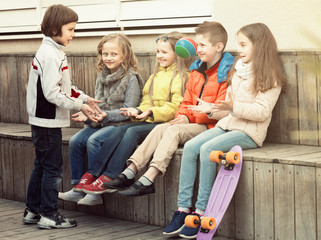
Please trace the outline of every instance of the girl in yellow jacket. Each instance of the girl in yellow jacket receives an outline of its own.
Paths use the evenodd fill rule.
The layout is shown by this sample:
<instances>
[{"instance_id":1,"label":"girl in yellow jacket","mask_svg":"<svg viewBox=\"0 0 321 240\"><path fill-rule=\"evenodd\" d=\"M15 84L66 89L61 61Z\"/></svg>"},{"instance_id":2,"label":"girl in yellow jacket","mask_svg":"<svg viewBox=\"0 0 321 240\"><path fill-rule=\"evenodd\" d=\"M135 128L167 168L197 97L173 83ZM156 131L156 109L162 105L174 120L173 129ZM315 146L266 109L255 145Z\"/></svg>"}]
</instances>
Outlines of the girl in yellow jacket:
<instances>
[{"instance_id":1,"label":"girl in yellow jacket","mask_svg":"<svg viewBox=\"0 0 321 240\"><path fill-rule=\"evenodd\" d=\"M151 130L159 123L167 122L173 119L181 101L182 101L185 87L185 83L188 78L188 67L183 60L175 54L175 43L183 36L177 32L159 36L156 40L157 44L156 62L155 70L148 80L143 89L143 95L141 103L137 108L127 108L121 109L123 115L131 117L133 122L117 127L107 137L101 149L92 163L90 169L82 177L80 183L73 188L71 199L79 204L90 205L102 204L102 199L99 194L116 191L116 190L104 188L103 183L110 181L115 178L123 171L126 161L136 149L137 145L141 143ZM85 192L87 194L84 198Z\"/></svg>"}]
</instances>

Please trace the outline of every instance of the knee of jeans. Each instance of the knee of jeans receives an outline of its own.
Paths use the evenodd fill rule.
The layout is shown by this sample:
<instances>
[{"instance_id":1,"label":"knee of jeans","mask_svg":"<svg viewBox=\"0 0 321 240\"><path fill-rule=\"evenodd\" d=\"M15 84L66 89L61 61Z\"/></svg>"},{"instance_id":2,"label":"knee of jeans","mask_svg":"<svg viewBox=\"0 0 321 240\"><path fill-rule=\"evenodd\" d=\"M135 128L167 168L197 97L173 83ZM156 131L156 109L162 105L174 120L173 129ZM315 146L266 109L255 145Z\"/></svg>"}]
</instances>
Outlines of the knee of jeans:
<instances>
[{"instance_id":1,"label":"knee of jeans","mask_svg":"<svg viewBox=\"0 0 321 240\"><path fill-rule=\"evenodd\" d=\"M87 149L89 149L93 147L100 147L102 144L94 137L89 137L86 144Z\"/></svg>"},{"instance_id":2,"label":"knee of jeans","mask_svg":"<svg viewBox=\"0 0 321 240\"><path fill-rule=\"evenodd\" d=\"M203 144L200 148L200 162L205 162L209 160L211 151L209 147L210 146L208 146L205 144Z\"/></svg>"},{"instance_id":3,"label":"knee of jeans","mask_svg":"<svg viewBox=\"0 0 321 240\"><path fill-rule=\"evenodd\" d=\"M71 149L77 145L78 144L78 140L76 136L75 138L75 135L71 137L69 141L69 149Z\"/></svg>"},{"instance_id":4,"label":"knee of jeans","mask_svg":"<svg viewBox=\"0 0 321 240\"><path fill-rule=\"evenodd\" d=\"M187 141L184 145L184 152L189 153L194 153L195 151L194 146L195 148L195 146L191 140Z\"/></svg>"},{"instance_id":5,"label":"knee of jeans","mask_svg":"<svg viewBox=\"0 0 321 240\"><path fill-rule=\"evenodd\" d=\"M137 131L134 129L131 128L127 129L127 130L125 134L124 133L123 139L128 139L126 138L130 139L138 137L139 135Z\"/></svg>"}]
</instances>

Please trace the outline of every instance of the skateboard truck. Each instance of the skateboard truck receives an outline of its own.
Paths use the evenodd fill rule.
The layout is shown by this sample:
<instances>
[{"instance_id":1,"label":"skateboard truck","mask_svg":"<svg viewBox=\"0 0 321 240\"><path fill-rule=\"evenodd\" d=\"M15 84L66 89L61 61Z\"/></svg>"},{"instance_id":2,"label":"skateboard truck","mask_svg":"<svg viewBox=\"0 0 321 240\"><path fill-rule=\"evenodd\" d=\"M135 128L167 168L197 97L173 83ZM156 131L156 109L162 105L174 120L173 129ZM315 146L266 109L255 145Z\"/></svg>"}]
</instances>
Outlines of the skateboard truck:
<instances>
[{"instance_id":1,"label":"skateboard truck","mask_svg":"<svg viewBox=\"0 0 321 240\"><path fill-rule=\"evenodd\" d=\"M213 162L220 163L224 166L225 170L233 170L235 165L236 163L237 165L240 161L240 154L237 152L228 152L225 154L221 151L212 151L210 154L210 160Z\"/></svg>"}]
</instances>

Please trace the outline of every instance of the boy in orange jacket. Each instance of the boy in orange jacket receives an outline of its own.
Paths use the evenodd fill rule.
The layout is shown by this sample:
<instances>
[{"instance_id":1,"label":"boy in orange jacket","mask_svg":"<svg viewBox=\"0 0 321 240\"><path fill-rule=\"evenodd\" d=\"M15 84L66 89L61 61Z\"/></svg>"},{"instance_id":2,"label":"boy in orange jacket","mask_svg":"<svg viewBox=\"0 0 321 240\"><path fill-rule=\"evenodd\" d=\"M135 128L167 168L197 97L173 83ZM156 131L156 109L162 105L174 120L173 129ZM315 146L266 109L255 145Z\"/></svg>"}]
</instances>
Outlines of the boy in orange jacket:
<instances>
[{"instance_id":1,"label":"boy in orange jacket","mask_svg":"<svg viewBox=\"0 0 321 240\"><path fill-rule=\"evenodd\" d=\"M187 83L183 101L182 101L174 119L168 123L158 125L151 131L144 141L127 161L128 167L116 178L109 182L104 184L105 187L113 189L119 189L118 193L122 195L131 196L138 196L155 192L154 181L159 174L164 174L174 153L180 144L183 144L200 133L210 128L214 127L216 123L221 117L219 113L215 116L210 118L205 113L201 113L189 110L186 106L193 105L198 105L198 98L209 103L216 103L225 98L227 88L226 75L234 61L232 55L228 53L223 53L227 40L227 33L223 26L217 22L206 22L196 26L195 33L196 31L197 53L200 59L191 64L190 68L191 72ZM138 181L134 181L135 176L149 161L153 155L149 168L145 173ZM127 189L119 190L125 187L129 187Z\"/></svg>"}]
</instances>

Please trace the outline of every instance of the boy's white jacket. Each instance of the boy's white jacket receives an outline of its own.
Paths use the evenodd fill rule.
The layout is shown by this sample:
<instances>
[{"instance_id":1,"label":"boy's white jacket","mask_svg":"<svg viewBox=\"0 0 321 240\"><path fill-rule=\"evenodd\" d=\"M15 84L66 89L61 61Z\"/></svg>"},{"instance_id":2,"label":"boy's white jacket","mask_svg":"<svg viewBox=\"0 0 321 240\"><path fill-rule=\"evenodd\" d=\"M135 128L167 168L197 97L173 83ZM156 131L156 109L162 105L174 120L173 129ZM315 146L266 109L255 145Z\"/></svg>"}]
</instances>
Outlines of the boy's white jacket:
<instances>
[{"instance_id":1,"label":"boy's white jacket","mask_svg":"<svg viewBox=\"0 0 321 240\"><path fill-rule=\"evenodd\" d=\"M58 44L50 37L44 37L41 45L34 58L30 71L27 92L27 109L29 116L29 124L42 127L55 128L66 127L70 126L70 109L80 110L83 102L89 97L71 85L70 76L66 56L62 49L62 46Z\"/></svg>"}]
</instances>

